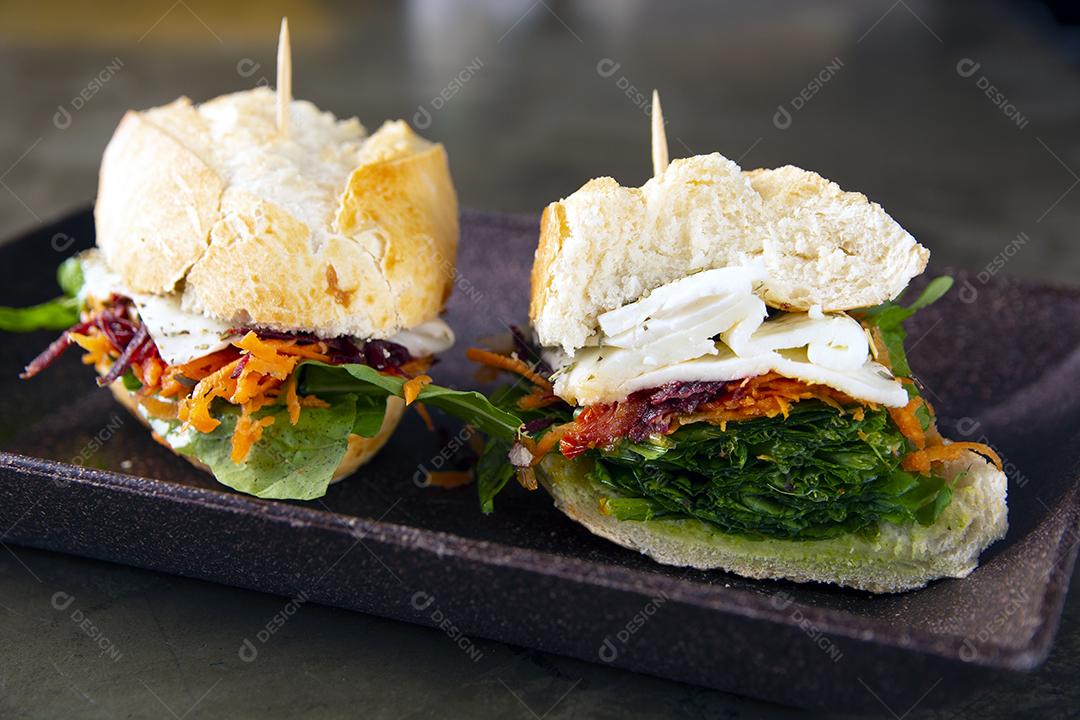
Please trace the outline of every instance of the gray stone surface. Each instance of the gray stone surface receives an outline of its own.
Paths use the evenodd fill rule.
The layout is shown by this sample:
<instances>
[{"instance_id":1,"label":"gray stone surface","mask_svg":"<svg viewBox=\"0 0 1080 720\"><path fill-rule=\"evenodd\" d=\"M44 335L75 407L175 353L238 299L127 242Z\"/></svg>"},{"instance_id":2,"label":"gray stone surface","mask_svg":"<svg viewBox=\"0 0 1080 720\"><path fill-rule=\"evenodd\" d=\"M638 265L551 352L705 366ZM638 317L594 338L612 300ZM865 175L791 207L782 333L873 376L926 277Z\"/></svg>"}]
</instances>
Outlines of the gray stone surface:
<instances>
[{"instance_id":1,"label":"gray stone surface","mask_svg":"<svg viewBox=\"0 0 1080 720\"><path fill-rule=\"evenodd\" d=\"M534 0L376 4L163 2L7 4L0 7L0 232L9 236L93 199L100 152L124 109L167 102L180 93L200 100L272 77L277 23L287 12L294 32L295 94L375 127L386 117L406 117L446 144L463 205L531 213L598 174L637 184L650 172L644 99L654 85L663 92L672 156L718 150L749 167L790 163L814 169L881 202L945 263L1076 285L1080 266L1076 229L1080 224L1080 42L1032 2L930 4L921 2L714 4L617 1L576 5ZM787 717L797 711L483 641L481 663L466 662L457 646L437 632L328 608L302 606L249 663L237 651L286 605L284 599L37 551L14 548L0 554L0 716L5 717L608 717ZM1073 592L1055 651L1042 669L987 689L970 704L933 712L920 708L882 708L883 717L1068 717L1080 703L1080 596Z\"/></svg>"}]
</instances>

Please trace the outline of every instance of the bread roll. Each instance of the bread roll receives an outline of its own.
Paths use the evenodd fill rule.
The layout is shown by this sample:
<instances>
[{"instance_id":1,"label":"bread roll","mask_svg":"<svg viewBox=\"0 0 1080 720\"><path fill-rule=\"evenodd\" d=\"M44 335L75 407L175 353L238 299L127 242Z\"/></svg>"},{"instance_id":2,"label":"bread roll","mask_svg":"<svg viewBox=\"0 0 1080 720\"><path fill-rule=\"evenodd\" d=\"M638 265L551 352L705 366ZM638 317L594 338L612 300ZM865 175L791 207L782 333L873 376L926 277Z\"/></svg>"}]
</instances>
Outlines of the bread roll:
<instances>
[{"instance_id":1,"label":"bread roll","mask_svg":"<svg viewBox=\"0 0 1080 720\"><path fill-rule=\"evenodd\" d=\"M290 103L290 133L282 137L275 125L276 95L266 88L226 95L195 107L187 98L144 112L129 111L118 128L103 157L96 208L97 242L110 266L134 291L156 293L182 292L183 307L235 325L257 325L285 331L308 331L324 337L384 338L437 317L450 292L458 238L457 204L444 149L415 135L404 122L388 122L370 138L355 119L340 121L303 100Z\"/></svg>"},{"instance_id":2,"label":"bread roll","mask_svg":"<svg viewBox=\"0 0 1080 720\"><path fill-rule=\"evenodd\" d=\"M561 346L568 354L583 346L596 329L598 315L633 301L652 289L699 271L757 261L763 261L770 275L761 294L770 305L787 310L807 310L816 305L829 312L875 305L895 297L925 266L929 253L878 206L859 193L846 193L819 175L792 167L743 173L735 163L716 153L677 160L639 188L625 188L609 177L590 181L574 194L547 207L542 217L539 243L533 265L530 317L539 341L546 346Z\"/></svg>"}]
</instances>

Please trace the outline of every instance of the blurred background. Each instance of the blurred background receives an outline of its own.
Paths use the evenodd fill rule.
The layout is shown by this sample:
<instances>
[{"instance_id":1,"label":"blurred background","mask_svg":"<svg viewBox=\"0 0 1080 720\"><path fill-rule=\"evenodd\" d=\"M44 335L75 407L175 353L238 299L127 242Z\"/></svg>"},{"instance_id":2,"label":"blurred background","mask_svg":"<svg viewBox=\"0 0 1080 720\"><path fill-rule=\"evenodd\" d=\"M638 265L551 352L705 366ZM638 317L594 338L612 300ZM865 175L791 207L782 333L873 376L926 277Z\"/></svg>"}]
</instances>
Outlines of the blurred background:
<instances>
[{"instance_id":1,"label":"blurred background","mask_svg":"<svg viewBox=\"0 0 1080 720\"><path fill-rule=\"evenodd\" d=\"M0 237L93 201L100 155L124 110L164 104L182 93L197 101L274 80L276 38L281 15L289 15L293 38L294 94L342 116L356 115L372 131L386 118L404 118L447 147L463 206L532 214L599 174L637 185L649 175L648 100L652 87L661 89L672 157L718 151L747 168L793 164L812 169L879 202L931 249L937 262L973 268L1068 283L1080 274L1075 232L1080 222L1080 55L1075 4L1023 0L978 3L902 1L717 3L620 0L574 3L557 0L416 0L402 3L167 0L86 3L73 1L6 3L0 8L0 206Z\"/></svg>"},{"instance_id":2,"label":"blurred background","mask_svg":"<svg viewBox=\"0 0 1080 720\"><path fill-rule=\"evenodd\" d=\"M719 151L747 168L793 164L814 170L881 203L934 253L934 261L978 271L980 281L1002 274L1061 284L1080 285L1080 37L1076 4L1062 1L927 2L922 0L694 2L515 0L429 0L398 3L166 0L0 3L0 239L92 203L101 153L124 111L166 103L183 94L197 100L274 81L277 32L283 14L292 26L295 95L374 129L386 118L405 118L427 136L445 143L463 207L532 214L599 174L637 185L650 175L648 94L661 89L672 157ZM688 717L790 717L795 711L484 641L482 649L496 671L476 678L442 633L330 608L306 607L280 633L256 672L237 672L234 639L254 633L253 618L269 617L281 607L279 598L29 549L0 557L0 717L138 717L345 716L352 709L369 717ZM885 717L1063 717L1080 703L1080 602L1074 585L1054 654L1037 674L1006 681L964 706L941 713L882 708ZM81 633L48 608L54 587L70 588L101 626L120 633L137 673L102 661Z\"/></svg>"}]
</instances>

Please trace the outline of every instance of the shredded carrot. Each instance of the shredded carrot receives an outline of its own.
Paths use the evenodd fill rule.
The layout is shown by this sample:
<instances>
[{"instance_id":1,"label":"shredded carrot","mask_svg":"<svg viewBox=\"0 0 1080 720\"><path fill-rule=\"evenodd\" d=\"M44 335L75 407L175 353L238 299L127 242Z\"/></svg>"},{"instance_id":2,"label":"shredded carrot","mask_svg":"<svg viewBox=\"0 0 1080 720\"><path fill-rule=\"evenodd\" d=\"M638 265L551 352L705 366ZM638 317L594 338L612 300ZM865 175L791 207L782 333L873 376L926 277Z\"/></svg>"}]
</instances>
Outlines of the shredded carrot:
<instances>
[{"instance_id":1,"label":"shredded carrot","mask_svg":"<svg viewBox=\"0 0 1080 720\"><path fill-rule=\"evenodd\" d=\"M285 387L285 392L286 404L291 425L296 425L300 417L301 407L297 392L297 375L294 373L287 381Z\"/></svg>"},{"instance_id":2,"label":"shredded carrot","mask_svg":"<svg viewBox=\"0 0 1080 720\"><path fill-rule=\"evenodd\" d=\"M68 333L70 340L80 346L86 353L81 360L85 364L98 366L102 361L109 359L109 353L113 346L104 335L95 332L94 334Z\"/></svg>"},{"instance_id":3,"label":"shredded carrot","mask_svg":"<svg viewBox=\"0 0 1080 720\"><path fill-rule=\"evenodd\" d=\"M329 356L326 352L326 348L325 344L321 342L313 344L298 345L289 341L269 340L264 342L275 345L278 352L287 355L293 355L309 359L318 360L324 362L329 362Z\"/></svg>"},{"instance_id":4,"label":"shredded carrot","mask_svg":"<svg viewBox=\"0 0 1080 720\"><path fill-rule=\"evenodd\" d=\"M235 382L231 393L227 396L230 401L236 404L242 404L265 394L268 388L277 384L273 382L276 378L259 372L258 367L251 367L255 364L250 360L241 366L239 375L235 378L229 378Z\"/></svg>"},{"instance_id":5,"label":"shredded carrot","mask_svg":"<svg viewBox=\"0 0 1080 720\"><path fill-rule=\"evenodd\" d=\"M184 394L188 389L184 384L179 381L179 376L174 366L166 369L160 382L159 396L169 398L179 396Z\"/></svg>"},{"instance_id":6,"label":"shredded carrot","mask_svg":"<svg viewBox=\"0 0 1080 720\"><path fill-rule=\"evenodd\" d=\"M873 342L874 358L882 365L892 370L892 365L888 351L879 327L874 324L870 329L871 338Z\"/></svg>"},{"instance_id":7,"label":"shredded carrot","mask_svg":"<svg viewBox=\"0 0 1080 720\"><path fill-rule=\"evenodd\" d=\"M164 401L152 396L137 395L137 401L145 410L150 417L161 419L175 419L177 416L178 407L176 403Z\"/></svg>"},{"instance_id":8,"label":"shredded carrot","mask_svg":"<svg viewBox=\"0 0 1080 720\"><path fill-rule=\"evenodd\" d=\"M902 408L889 408L888 412L890 417L900 431L914 446L918 451L926 447L926 435L916 414L917 410L924 402L920 396L915 396L910 399L908 404Z\"/></svg>"},{"instance_id":9,"label":"shredded carrot","mask_svg":"<svg viewBox=\"0 0 1080 720\"><path fill-rule=\"evenodd\" d=\"M527 448L532 456L530 466L535 466L550 452L560 443L564 435L574 427L574 422L570 422L552 427L538 442L532 440L524 435L520 439L521 443Z\"/></svg>"},{"instance_id":10,"label":"shredded carrot","mask_svg":"<svg viewBox=\"0 0 1080 720\"><path fill-rule=\"evenodd\" d=\"M469 471L426 471L427 485L447 489L451 489L467 485L473 482L473 474Z\"/></svg>"},{"instance_id":11,"label":"shredded carrot","mask_svg":"<svg viewBox=\"0 0 1080 720\"><path fill-rule=\"evenodd\" d=\"M531 393L520 398L517 403L519 409L525 410L540 409L563 401L560 398L540 388L535 388Z\"/></svg>"},{"instance_id":12,"label":"shredded carrot","mask_svg":"<svg viewBox=\"0 0 1080 720\"><path fill-rule=\"evenodd\" d=\"M930 471L931 463L961 458L966 451L972 451L986 457L1000 470L1002 469L1002 461L996 452L986 444L971 442L957 442L945 445L940 445L918 450L906 456L902 462L903 469L924 474Z\"/></svg>"},{"instance_id":13,"label":"shredded carrot","mask_svg":"<svg viewBox=\"0 0 1080 720\"><path fill-rule=\"evenodd\" d=\"M164 363L156 357L152 357L135 366L137 372L138 378L145 386L156 387L160 381L165 367Z\"/></svg>"},{"instance_id":14,"label":"shredded carrot","mask_svg":"<svg viewBox=\"0 0 1080 720\"><path fill-rule=\"evenodd\" d=\"M191 380L198 381L215 372L225 365L230 364L238 358L237 352L231 348L226 348L178 366L174 366L169 369L169 374L182 376Z\"/></svg>"},{"instance_id":15,"label":"shredded carrot","mask_svg":"<svg viewBox=\"0 0 1080 720\"><path fill-rule=\"evenodd\" d=\"M518 374L549 393L553 390L549 380L533 370L527 363L520 359L477 348L469 348L466 352L466 357L470 360L491 367Z\"/></svg>"},{"instance_id":16,"label":"shredded carrot","mask_svg":"<svg viewBox=\"0 0 1080 720\"><path fill-rule=\"evenodd\" d=\"M330 361L328 342L280 338L261 339L256 332L250 331L225 348L177 365L167 365L157 354L132 363L132 370L143 386L136 398L149 416L159 418L174 418L198 432L209 433L221 426L221 421L213 416L211 410L216 399L221 398L242 409L233 432L231 457L235 463L243 462L274 417L255 419L254 415L267 406L283 400L291 425L298 423L303 408L328 408L331 404L315 396L300 397L298 393L296 367L305 360ZM420 357L387 372L405 378L404 393L409 404L413 404L430 430L436 427L426 409L417 400L424 387L432 381L424 372L431 365L432 357ZM70 333L68 337L85 351L83 362L95 365L101 373L107 370L121 351L95 326L84 333ZM101 312L107 307L101 304L96 311Z\"/></svg>"},{"instance_id":17,"label":"shredded carrot","mask_svg":"<svg viewBox=\"0 0 1080 720\"><path fill-rule=\"evenodd\" d=\"M400 366L399 370L401 374L406 376L411 377L425 373L430 367L432 363L432 356L425 356L411 359Z\"/></svg>"},{"instance_id":18,"label":"shredded carrot","mask_svg":"<svg viewBox=\"0 0 1080 720\"><path fill-rule=\"evenodd\" d=\"M283 381L292 371L298 362L298 357L294 355L283 355L279 353L278 349L282 343L273 341L261 341L253 331L249 331L243 338L232 343L237 347L248 352L252 358L247 363L253 365L252 370L264 374L269 374Z\"/></svg>"},{"instance_id":19,"label":"shredded carrot","mask_svg":"<svg viewBox=\"0 0 1080 720\"><path fill-rule=\"evenodd\" d=\"M190 396L180 402L178 418L202 433L210 433L220 425L220 421L212 417L209 412L212 401L218 397L229 397L234 393L236 382L230 375L241 360L236 360L199 381L192 391Z\"/></svg>"},{"instance_id":20,"label":"shredded carrot","mask_svg":"<svg viewBox=\"0 0 1080 720\"><path fill-rule=\"evenodd\" d=\"M245 413L238 418L232 438L232 449L230 457L233 463L239 464L245 461L254 445L261 437L265 428L274 423L276 417L272 415L256 420Z\"/></svg>"},{"instance_id":21,"label":"shredded carrot","mask_svg":"<svg viewBox=\"0 0 1080 720\"><path fill-rule=\"evenodd\" d=\"M414 376L403 384L403 393L406 406L410 405L417 399L424 387L432 382L432 378L425 374Z\"/></svg>"}]
</instances>

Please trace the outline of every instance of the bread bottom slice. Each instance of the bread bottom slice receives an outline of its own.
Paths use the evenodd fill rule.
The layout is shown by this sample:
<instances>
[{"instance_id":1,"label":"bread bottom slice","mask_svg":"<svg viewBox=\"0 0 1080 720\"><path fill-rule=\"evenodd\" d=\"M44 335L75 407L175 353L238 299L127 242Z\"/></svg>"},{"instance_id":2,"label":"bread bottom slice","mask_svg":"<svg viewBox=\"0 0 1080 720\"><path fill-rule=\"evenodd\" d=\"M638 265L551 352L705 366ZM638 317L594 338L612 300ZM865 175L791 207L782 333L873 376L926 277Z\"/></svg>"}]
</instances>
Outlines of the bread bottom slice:
<instances>
[{"instance_id":1,"label":"bread bottom slice","mask_svg":"<svg viewBox=\"0 0 1080 720\"><path fill-rule=\"evenodd\" d=\"M875 593L899 592L924 587L931 579L966 576L977 566L980 552L1007 533L1006 476L980 456L969 451L963 458L945 463L946 476L956 482L951 503L932 526L883 524L879 536L870 541L851 534L826 540L753 539L724 533L698 520L622 521L600 512L600 497L612 493L598 489L587 476L589 461L569 461L557 454L549 454L538 469L538 476L560 510L599 536L649 556L660 563L703 569L721 569L747 577L830 583Z\"/></svg>"},{"instance_id":2,"label":"bread bottom slice","mask_svg":"<svg viewBox=\"0 0 1080 720\"><path fill-rule=\"evenodd\" d=\"M350 433L346 452L334 474L331 482L335 483L354 473L358 468L372 459L390 438L399 423L405 408L404 401L397 397L389 397L382 425L376 435L370 438ZM145 426L149 429L149 425L138 409L135 394L127 390L119 380L110 385L110 389L118 402L123 406ZM191 456L175 453L203 471L210 472L210 468Z\"/></svg>"}]
</instances>

